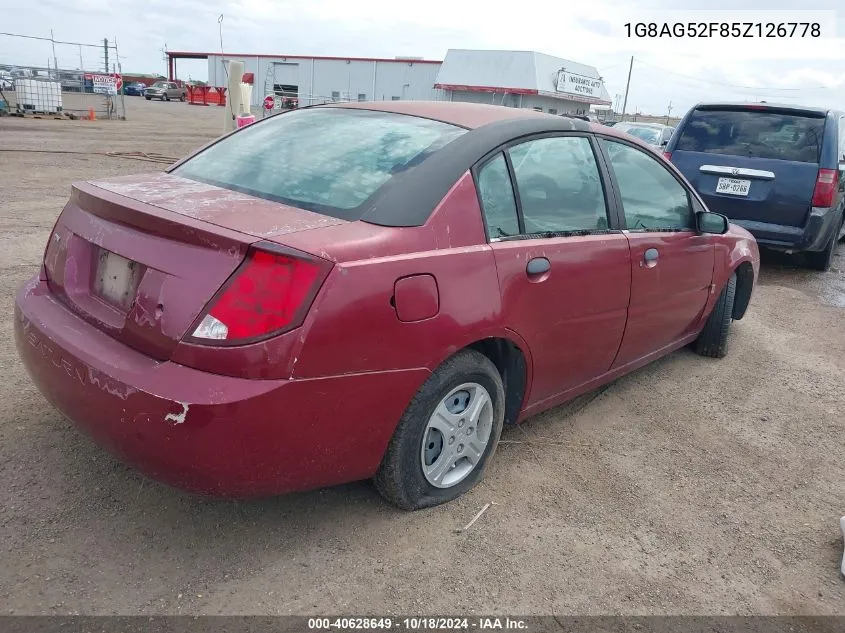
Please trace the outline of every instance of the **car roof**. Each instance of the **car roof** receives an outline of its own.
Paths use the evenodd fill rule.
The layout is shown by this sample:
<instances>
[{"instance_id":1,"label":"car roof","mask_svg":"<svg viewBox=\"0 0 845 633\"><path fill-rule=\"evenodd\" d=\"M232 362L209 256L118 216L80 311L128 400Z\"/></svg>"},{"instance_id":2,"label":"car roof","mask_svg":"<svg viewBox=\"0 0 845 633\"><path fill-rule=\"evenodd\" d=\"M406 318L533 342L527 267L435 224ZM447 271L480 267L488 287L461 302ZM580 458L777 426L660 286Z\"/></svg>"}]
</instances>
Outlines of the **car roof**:
<instances>
[{"instance_id":1,"label":"car roof","mask_svg":"<svg viewBox=\"0 0 845 633\"><path fill-rule=\"evenodd\" d=\"M631 140L630 136L623 132L596 122L589 122L579 118L542 113L532 109L463 102L429 101L378 101L329 104L314 107L331 107L380 111L429 118L472 130L495 124L510 122L516 123L532 120L537 124L535 128L540 128L544 120L550 122L549 131L558 131L561 120L571 121L575 130L600 133L604 135Z\"/></svg>"},{"instance_id":2,"label":"car roof","mask_svg":"<svg viewBox=\"0 0 845 633\"><path fill-rule=\"evenodd\" d=\"M327 104L332 107L372 110L404 114L437 120L469 129L475 129L488 124L511 119L544 118L557 119L554 115L545 114L531 109L462 102L432 101L377 101L373 102L362 102Z\"/></svg>"},{"instance_id":3,"label":"car roof","mask_svg":"<svg viewBox=\"0 0 845 633\"><path fill-rule=\"evenodd\" d=\"M821 114L826 114L836 110L829 108L814 106L806 106L795 104L787 104L771 102L726 101L713 101L711 102L701 102L695 105L694 109L702 108L707 109L724 107L731 108L773 109Z\"/></svg>"}]
</instances>

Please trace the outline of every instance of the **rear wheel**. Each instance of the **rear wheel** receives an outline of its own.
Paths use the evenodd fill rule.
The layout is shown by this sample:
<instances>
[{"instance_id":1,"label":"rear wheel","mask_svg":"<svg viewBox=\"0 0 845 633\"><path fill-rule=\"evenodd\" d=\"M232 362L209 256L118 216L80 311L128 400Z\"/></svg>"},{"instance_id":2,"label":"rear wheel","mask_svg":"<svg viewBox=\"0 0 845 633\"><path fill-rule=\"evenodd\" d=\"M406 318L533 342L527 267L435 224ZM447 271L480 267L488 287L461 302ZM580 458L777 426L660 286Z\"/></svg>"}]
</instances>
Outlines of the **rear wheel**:
<instances>
[{"instance_id":1,"label":"rear wheel","mask_svg":"<svg viewBox=\"0 0 845 633\"><path fill-rule=\"evenodd\" d=\"M144 98L149 101L151 100L151 97L147 96Z\"/></svg>"},{"instance_id":2,"label":"rear wheel","mask_svg":"<svg viewBox=\"0 0 845 633\"><path fill-rule=\"evenodd\" d=\"M808 261L811 268L823 272L829 270L832 263L834 252L837 244L838 230L834 230L824 249L818 252L813 252L807 253Z\"/></svg>"},{"instance_id":3,"label":"rear wheel","mask_svg":"<svg viewBox=\"0 0 845 633\"><path fill-rule=\"evenodd\" d=\"M170 99L169 95L165 94L162 98L162 100L170 101Z\"/></svg>"},{"instance_id":4,"label":"rear wheel","mask_svg":"<svg viewBox=\"0 0 845 633\"><path fill-rule=\"evenodd\" d=\"M377 490L389 501L402 509L413 510L438 505L452 500L470 490L481 478L487 464L494 453L501 433L504 416L504 390L500 374L493 363L485 356L473 350L463 350L445 362L426 381L410 403L396 429L374 480Z\"/></svg>"},{"instance_id":5,"label":"rear wheel","mask_svg":"<svg viewBox=\"0 0 845 633\"><path fill-rule=\"evenodd\" d=\"M728 331L733 320L732 316L734 306L737 282L736 273L733 274L719 296L713 309L702 331L694 344L694 349L699 355L716 358L723 358L727 352Z\"/></svg>"},{"instance_id":6,"label":"rear wheel","mask_svg":"<svg viewBox=\"0 0 845 633\"><path fill-rule=\"evenodd\" d=\"M178 99L182 102L184 102L186 98L185 94L181 94L183 95L180 95L180 99Z\"/></svg>"}]
</instances>

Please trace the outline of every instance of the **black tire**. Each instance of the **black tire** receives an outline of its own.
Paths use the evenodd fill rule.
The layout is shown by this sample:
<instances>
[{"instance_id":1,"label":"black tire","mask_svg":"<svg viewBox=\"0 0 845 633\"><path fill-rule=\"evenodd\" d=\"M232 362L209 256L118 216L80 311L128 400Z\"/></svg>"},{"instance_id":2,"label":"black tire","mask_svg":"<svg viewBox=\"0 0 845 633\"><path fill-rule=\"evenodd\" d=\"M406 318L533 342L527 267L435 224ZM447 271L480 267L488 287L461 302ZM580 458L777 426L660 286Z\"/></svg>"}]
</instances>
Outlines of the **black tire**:
<instances>
[{"instance_id":1,"label":"black tire","mask_svg":"<svg viewBox=\"0 0 845 633\"><path fill-rule=\"evenodd\" d=\"M150 101L151 99L152 98L148 96L144 98L147 100Z\"/></svg>"},{"instance_id":2,"label":"black tire","mask_svg":"<svg viewBox=\"0 0 845 633\"><path fill-rule=\"evenodd\" d=\"M182 103L183 102L187 99L186 98L185 94L181 94L179 99Z\"/></svg>"},{"instance_id":3,"label":"black tire","mask_svg":"<svg viewBox=\"0 0 845 633\"><path fill-rule=\"evenodd\" d=\"M807 252L807 258L808 264L813 269L822 272L828 271L832 263L834 252L837 244L838 230L834 230L824 249L818 252Z\"/></svg>"},{"instance_id":4,"label":"black tire","mask_svg":"<svg viewBox=\"0 0 845 633\"><path fill-rule=\"evenodd\" d=\"M403 510L415 510L438 505L452 500L467 492L479 482L487 465L494 454L501 434L504 416L504 390L501 376L493 363L485 356L473 350L462 350L442 364L426 381L411 401L395 430L374 480L375 487L386 500ZM429 483L424 474L420 456L423 444L423 435L434 410L452 390L466 382L474 382L484 387L490 396L493 408L492 427L487 445L477 465L463 480L449 488L438 488Z\"/></svg>"},{"instance_id":5,"label":"black tire","mask_svg":"<svg viewBox=\"0 0 845 633\"><path fill-rule=\"evenodd\" d=\"M703 356L715 358L721 358L726 355L729 329L733 320L732 316L735 298L737 278L734 272L719 296L713 309L702 331L694 344L695 352Z\"/></svg>"},{"instance_id":6,"label":"black tire","mask_svg":"<svg viewBox=\"0 0 845 633\"><path fill-rule=\"evenodd\" d=\"M165 94L162 98L163 101L170 101L169 95L167 95Z\"/></svg>"}]
</instances>

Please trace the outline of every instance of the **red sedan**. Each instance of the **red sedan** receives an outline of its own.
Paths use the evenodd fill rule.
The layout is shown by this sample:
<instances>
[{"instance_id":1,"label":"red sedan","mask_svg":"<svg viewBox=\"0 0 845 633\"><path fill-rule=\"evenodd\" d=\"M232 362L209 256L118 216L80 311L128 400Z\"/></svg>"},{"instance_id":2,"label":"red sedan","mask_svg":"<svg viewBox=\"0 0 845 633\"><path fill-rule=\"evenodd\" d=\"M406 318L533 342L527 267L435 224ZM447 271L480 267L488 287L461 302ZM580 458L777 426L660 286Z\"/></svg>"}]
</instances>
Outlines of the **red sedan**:
<instances>
[{"instance_id":1,"label":"red sedan","mask_svg":"<svg viewBox=\"0 0 845 633\"><path fill-rule=\"evenodd\" d=\"M754 237L707 208L676 169L634 138L584 121L510 108L470 104L389 102L304 108L269 118L214 142L165 172L76 184L49 238L40 274L24 285L16 299L15 333L19 354L38 388L66 416L104 446L153 477L191 491L228 496L268 495L372 478L383 495L401 508L415 509L452 500L479 482L504 426L567 401L690 343L704 356L724 356L730 323L746 313L760 262Z\"/></svg>"}]
</instances>

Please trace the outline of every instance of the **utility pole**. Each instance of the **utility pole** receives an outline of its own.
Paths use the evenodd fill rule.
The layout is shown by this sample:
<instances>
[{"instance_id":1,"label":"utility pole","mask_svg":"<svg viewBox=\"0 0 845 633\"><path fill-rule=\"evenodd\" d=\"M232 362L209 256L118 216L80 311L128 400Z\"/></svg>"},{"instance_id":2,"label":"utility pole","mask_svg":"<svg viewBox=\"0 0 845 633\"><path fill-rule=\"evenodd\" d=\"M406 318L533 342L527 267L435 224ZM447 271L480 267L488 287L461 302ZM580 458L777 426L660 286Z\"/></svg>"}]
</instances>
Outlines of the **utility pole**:
<instances>
[{"instance_id":1,"label":"utility pole","mask_svg":"<svg viewBox=\"0 0 845 633\"><path fill-rule=\"evenodd\" d=\"M103 42L104 50L104 70L107 75L109 73L109 69L108 46L108 39L104 38Z\"/></svg>"},{"instance_id":2,"label":"utility pole","mask_svg":"<svg viewBox=\"0 0 845 633\"><path fill-rule=\"evenodd\" d=\"M672 108L672 103L670 99L670 101L667 110L666 124L668 125L671 114Z\"/></svg>"},{"instance_id":3,"label":"utility pole","mask_svg":"<svg viewBox=\"0 0 845 633\"><path fill-rule=\"evenodd\" d=\"M84 68L82 52L82 47L80 44L78 48L79 50L79 59L80 63L79 70L84 72Z\"/></svg>"},{"instance_id":4,"label":"utility pole","mask_svg":"<svg viewBox=\"0 0 845 633\"><path fill-rule=\"evenodd\" d=\"M631 78L634 57L632 56L630 61L629 70L626 86L621 119L623 120L626 112L628 96Z\"/></svg>"},{"instance_id":5,"label":"utility pole","mask_svg":"<svg viewBox=\"0 0 845 633\"><path fill-rule=\"evenodd\" d=\"M54 37L52 28L50 32L51 34L51 39L53 58L53 66L56 72L56 78L58 78L58 69Z\"/></svg>"}]
</instances>

